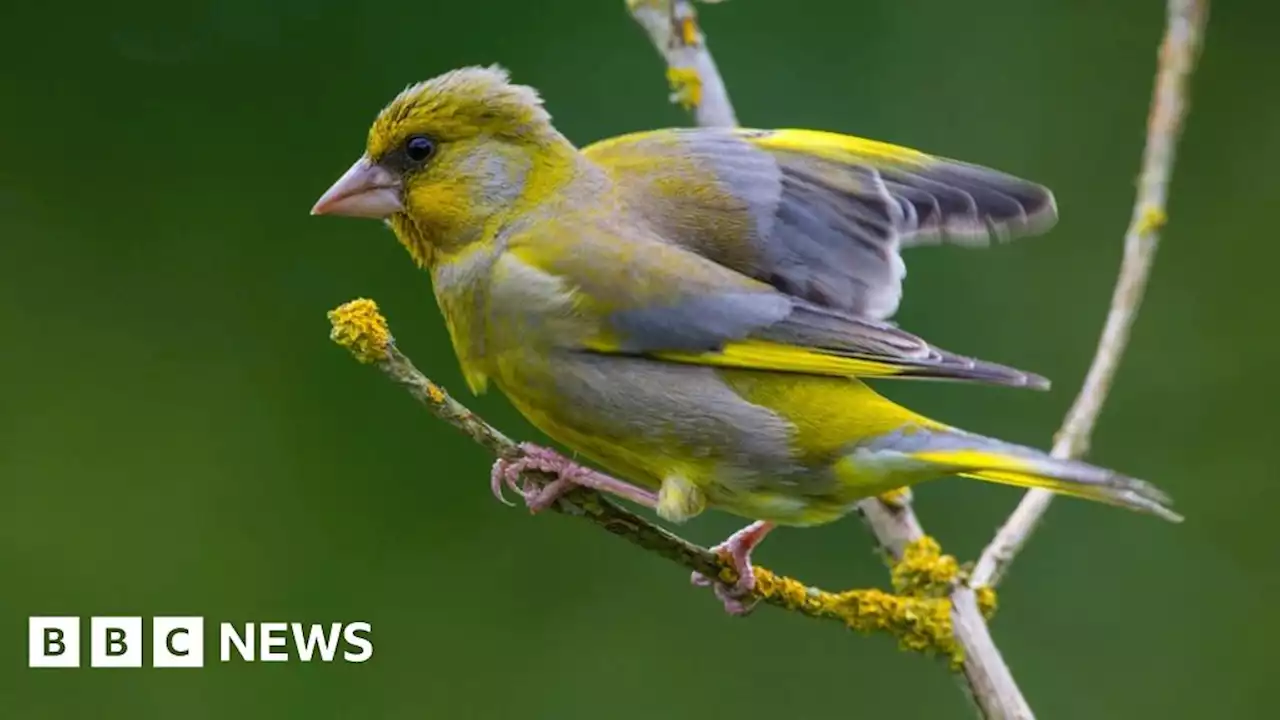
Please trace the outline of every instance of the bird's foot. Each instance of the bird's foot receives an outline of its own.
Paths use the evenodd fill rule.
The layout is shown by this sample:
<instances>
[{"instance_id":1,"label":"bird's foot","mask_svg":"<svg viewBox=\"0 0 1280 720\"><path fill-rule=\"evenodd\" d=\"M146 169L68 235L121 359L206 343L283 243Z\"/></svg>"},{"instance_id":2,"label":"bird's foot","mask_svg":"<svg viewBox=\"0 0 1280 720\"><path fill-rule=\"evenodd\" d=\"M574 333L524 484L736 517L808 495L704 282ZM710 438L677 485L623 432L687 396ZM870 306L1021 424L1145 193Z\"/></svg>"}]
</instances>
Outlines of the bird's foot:
<instances>
[{"instance_id":1,"label":"bird's foot","mask_svg":"<svg viewBox=\"0 0 1280 720\"><path fill-rule=\"evenodd\" d=\"M491 489L496 497L505 504L512 505L504 496L504 488L509 488L522 497L531 512L536 513L546 509L575 487L582 486L618 496L652 508L658 500L653 493L590 469L576 463L553 450L530 443L521 443L522 456L514 460L500 459L495 462L491 474ZM557 479L545 484L534 484L521 476L525 471L536 471L555 475Z\"/></svg>"},{"instance_id":2,"label":"bird's foot","mask_svg":"<svg viewBox=\"0 0 1280 720\"><path fill-rule=\"evenodd\" d=\"M737 575L737 581L730 586L718 580L708 578L701 573L694 572L691 577L691 583L700 586L712 586L717 597L723 604L726 612L732 615L747 615L758 601L750 596L755 584L755 577L751 562L751 553L775 526L772 522L758 521L734 533L723 542L710 549L715 553L729 560Z\"/></svg>"},{"instance_id":3,"label":"bird's foot","mask_svg":"<svg viewBox=\"0 0 1280 720\"><path fill-rule=\"evenodd\" d=\"M504 490L508 488L524 499L526 505L533 514L544 510L576 485L575 478L589 470L550 449L528 443L521 443L522 456L513 460L500 458L494 463L491 475L491 489L500 502L513 506L505 497ZM536 484L521 476L525 471L537 471L555 475L557 479L545 484Z\"/></svg>"}]
</instances>

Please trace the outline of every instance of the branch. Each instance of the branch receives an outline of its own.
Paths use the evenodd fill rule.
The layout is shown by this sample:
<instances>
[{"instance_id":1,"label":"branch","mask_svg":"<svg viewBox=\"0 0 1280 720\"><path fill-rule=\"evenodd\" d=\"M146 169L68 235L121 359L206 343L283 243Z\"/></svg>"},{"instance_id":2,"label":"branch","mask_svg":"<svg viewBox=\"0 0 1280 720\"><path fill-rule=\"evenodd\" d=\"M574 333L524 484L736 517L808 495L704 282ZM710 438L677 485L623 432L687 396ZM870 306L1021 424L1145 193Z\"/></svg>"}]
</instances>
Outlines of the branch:
<instances>
[{"instance_id":1,"label":"branch","mask_svg":"<svg viewBox=\"0 0 1280 720\"><path fill-rule=\"evenodd\" d=\"M696 14L691 0L625 0L632 16L645 30L668 66L667 77L672 89L671 100L693 111L699 125L711 127L734 127L737 122L726 88L697 23ZM718 2L722 0L702 0L706 2Z\"/></svg>"},{"instance_id":2,"label":"branch","mask_svg":"<svg viewBox=\"0 0 1280 720\"><path fill-rule=\"evenodd\" d=\"M850 629L866 633L878 631L894 635L904 649L941 654L957 665L962 662L962 649L953 635L948 601L938 589L948 589L959 582L959 569L955 559L944 555L933 541L927 538L903 549L903 561L895 567L896 595L876 589L860 589L837 592L825 591L755 566L756 583L752 595L759 601L813 618L839 621ZM362 363L375 365L437 417L459 429L501 459L517 460L525 456L522 447L473 413L421 373L395 345L386 322L373 301L359 298L330 311L331 339L348 350ZM558 499L551 509L594 524L630 542L696 572L731 584L738 579L732 565L710 550L700 547L634 514L594 490L578 488ZM554 475L531 471L522 474L522 479L542 486L555 479ZM984 608L994 610L993 596Z\"/></svg>"},{"instance_id":3,"label":"branch","mask_svg":"<svg viewBox=\"0 0 1280 720\"><path fill-rule=\"evenodd\" d=\"M994 612L995 596L993 588L957 582L949 588L952 631L962 662L952 665L961 671L964 688L982 718L1030 719L1035 718L990 633L985 619ZM909 497L896 501L869 497L858 504L858 512L891 563L900 562L915 544L929 539L910 504Z\"/></svg>"},{"instance_id":4,"label":"branch","mask_svg":"<svg viewBox=\"0 0 1280 720\"><path fill-rule=\"evenodd\" d=\"M1064 459L1081 457L1087 452L1091 435L1129 340L1130 332L1140 306L1166 218L1167 191L1174 165L1176 147L1188 107L1187 99L1189 80L1197 61L1208 16L1209 0L1169 0L1166 29L1159 54L1159 63L1149 117L1146 142L1138 190L1130 224L1124 239L1124 254L1104 329L1085 381L1056 436L1051 455ZM1026 495L981 555L970 580L972 585L993 586L999 582L1044 515L1054 495L1048 490L1032 489Z\"/></svg>"},{"instance_id":5,"label":"branch","mask_svg":"<svg viewBox=\"0 0 1280 720\"><path fill-rule=\"evenodd\" d=\"M695 111L698 124L705 126L731 126L737 123L727 92L696 22L691 0L626 0L632 15L645 29L668 65L668 77L674 92L673 98ZM994 592L989 588L974 591L967 583L955 582L949 589L950 619L966 690L984 718L1032 718L1033 714L989 633L979 604L994 605ZM909 491L884 498L869 498L858 503L858 512L892 566L907 557L911 548L919 543L930 542L912 508Z\"/></svg>"}]
</instances>

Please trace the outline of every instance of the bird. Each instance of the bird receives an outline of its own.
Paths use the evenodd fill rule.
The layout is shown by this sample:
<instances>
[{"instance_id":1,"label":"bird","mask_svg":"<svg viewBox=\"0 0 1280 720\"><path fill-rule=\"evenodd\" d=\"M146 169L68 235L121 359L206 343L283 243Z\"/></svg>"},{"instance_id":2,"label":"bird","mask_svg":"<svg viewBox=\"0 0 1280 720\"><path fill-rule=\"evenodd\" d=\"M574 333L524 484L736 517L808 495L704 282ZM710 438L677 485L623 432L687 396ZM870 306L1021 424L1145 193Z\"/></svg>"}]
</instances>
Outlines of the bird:
<instances>
[{"instance_id":1,"label":"bird","mask_svg":"<svg viewBox=\"0 0 1280 720\"><path fill-rule=\"evenodd\" d=\"M682 523L711 507L753 521L715 548L738 572L735 584L714 583L727 611L743 613L754 582L750 554L775 526L815 526L846 516L860 500L928 480L952 475L1089 499L1180 522L1168 496L1152 484L1094 465L969 432L913 412L878 393L871 382L917 379L1043 389L1050 383L1040 375L942 349L892 323L904 291L903 248L940 243L975 245L1044 233L1058 220L1054 195L1047 187L993 169L842 133L800 129L674 128L636 132L577 147L555 128L537 90L513 82L502 67L473 65L408 86L375 116L361 157L318 199L311 213L383 220L419 267L427 272L466 384L476 394L495 384L523 416L552 440L600 468L599 473L546 446L528 444L523 459L497 462L491 475L496 494L531 467L558 477L540 490L517 487L535 512L575 485L587 485L650 506L665 520Z\"/></svg>"}]
</instances>

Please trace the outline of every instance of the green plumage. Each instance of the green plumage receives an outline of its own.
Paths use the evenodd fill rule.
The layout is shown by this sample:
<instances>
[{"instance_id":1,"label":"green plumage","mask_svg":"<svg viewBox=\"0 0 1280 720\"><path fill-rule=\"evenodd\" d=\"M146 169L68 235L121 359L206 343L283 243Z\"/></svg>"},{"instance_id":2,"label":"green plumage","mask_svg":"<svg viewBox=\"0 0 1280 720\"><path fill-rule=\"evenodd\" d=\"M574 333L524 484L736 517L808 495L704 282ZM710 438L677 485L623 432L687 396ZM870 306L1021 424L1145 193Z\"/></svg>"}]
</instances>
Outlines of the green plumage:
<instances>
[{"instance_id":1,"label":"green plumage","mask_svg":"<svg viewBox=\"0 0 1280 720\"><path fill-rule=\"evenodd\" d=\"M471 68L408 88L377 118L363 159L318 203L316 211L387 217L400 240L429 271L460 362L474 390L491 381L545 434L632 483L658 491L658 512L677 520L710 506L756 519L802 525L832 521L868 495L949 473L1054 490L1170 517L1164 496L1147 484L1090 465L1052 460L1038 451L968 434L908 411L875 393L862 378L918 377L1037 387L1048 383L1034 374L945 351L885 321L898 308L905 271L901 247L932 241L972 242L1029 234L1049 228L1056 216L1052 194L1041 186L999 172L873 141L807 130L662 130L603 141L580 151L554 129L532 90L509 84L501 72ZM413 138L430 138L431 156L405 163Z\"/></svg>"}]
</instances>

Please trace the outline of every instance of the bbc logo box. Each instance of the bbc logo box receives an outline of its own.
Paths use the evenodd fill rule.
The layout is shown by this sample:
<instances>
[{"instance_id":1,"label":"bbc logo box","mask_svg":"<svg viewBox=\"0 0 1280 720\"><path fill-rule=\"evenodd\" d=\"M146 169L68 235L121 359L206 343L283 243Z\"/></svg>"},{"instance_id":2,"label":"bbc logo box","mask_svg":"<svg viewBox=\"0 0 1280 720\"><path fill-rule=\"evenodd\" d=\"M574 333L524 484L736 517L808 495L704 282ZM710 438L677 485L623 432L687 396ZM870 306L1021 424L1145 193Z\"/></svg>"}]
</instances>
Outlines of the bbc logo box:
<instances>
[{"instance_id":1,"label":"bbc logo box","mask_svg":"<svg viewBox=\"0 0 1280 720\"><path fill-rule=\"evenodd\" d=\"M197 616L159 616L151 618L150 627L144 630L144 618L135 616L96 616L88 618L86 636L82 618L71 616L38 616L29 618L29 667L81 668L83 648L88 647L88 666L96 668L141 668L144 663L144 643L149 642L151 667L163 668L200 668L205 664L205 618ZM373 654L370 622L359 621L350 623L249 622L238 625L226 622L219 623L211 647L216 647L218 662L284 662L288 661L365 663Z\"/></svg>"},{"instance_id":2,"label":"bbc logo box","mask_svg":"<svg viewBox=\"0 0 1280 720\"><path fill-rule=\"evenodd\" d=\"M143 617L96 616L88 619L89 666L105 668L137 668L143 666ZM29 618L28 639L29 667L80 668L82 647L81 618L73 616L39 616ZM151 625L151 666L165 668L202 667L204 663L203 631L204 621L203 617L184 616L180 617L153 617Z\"/></svg>"},{"instance_id":3,"label":"bbc logo box","mask_svg":"<svg viewBox=\"0 0 1280 720\"><path fill-rule=\"evenodd\" d=\"M29 618L28 646L30 667L78 667L80 663L80 618L75 616L42 616Z\"/></svg>"},{"instance_id":4,"label":"bbc logo box","mask_svg":"<svg viewBox=\"0 0 1280 720\"><path fill-rule=\"evenodd\" d=\"M152 663L154 667L173 668L191 668L202 667L204 663L204 617L184 616L182 617L154 617L152 625Z\"/></svg>"}]
</instances>

